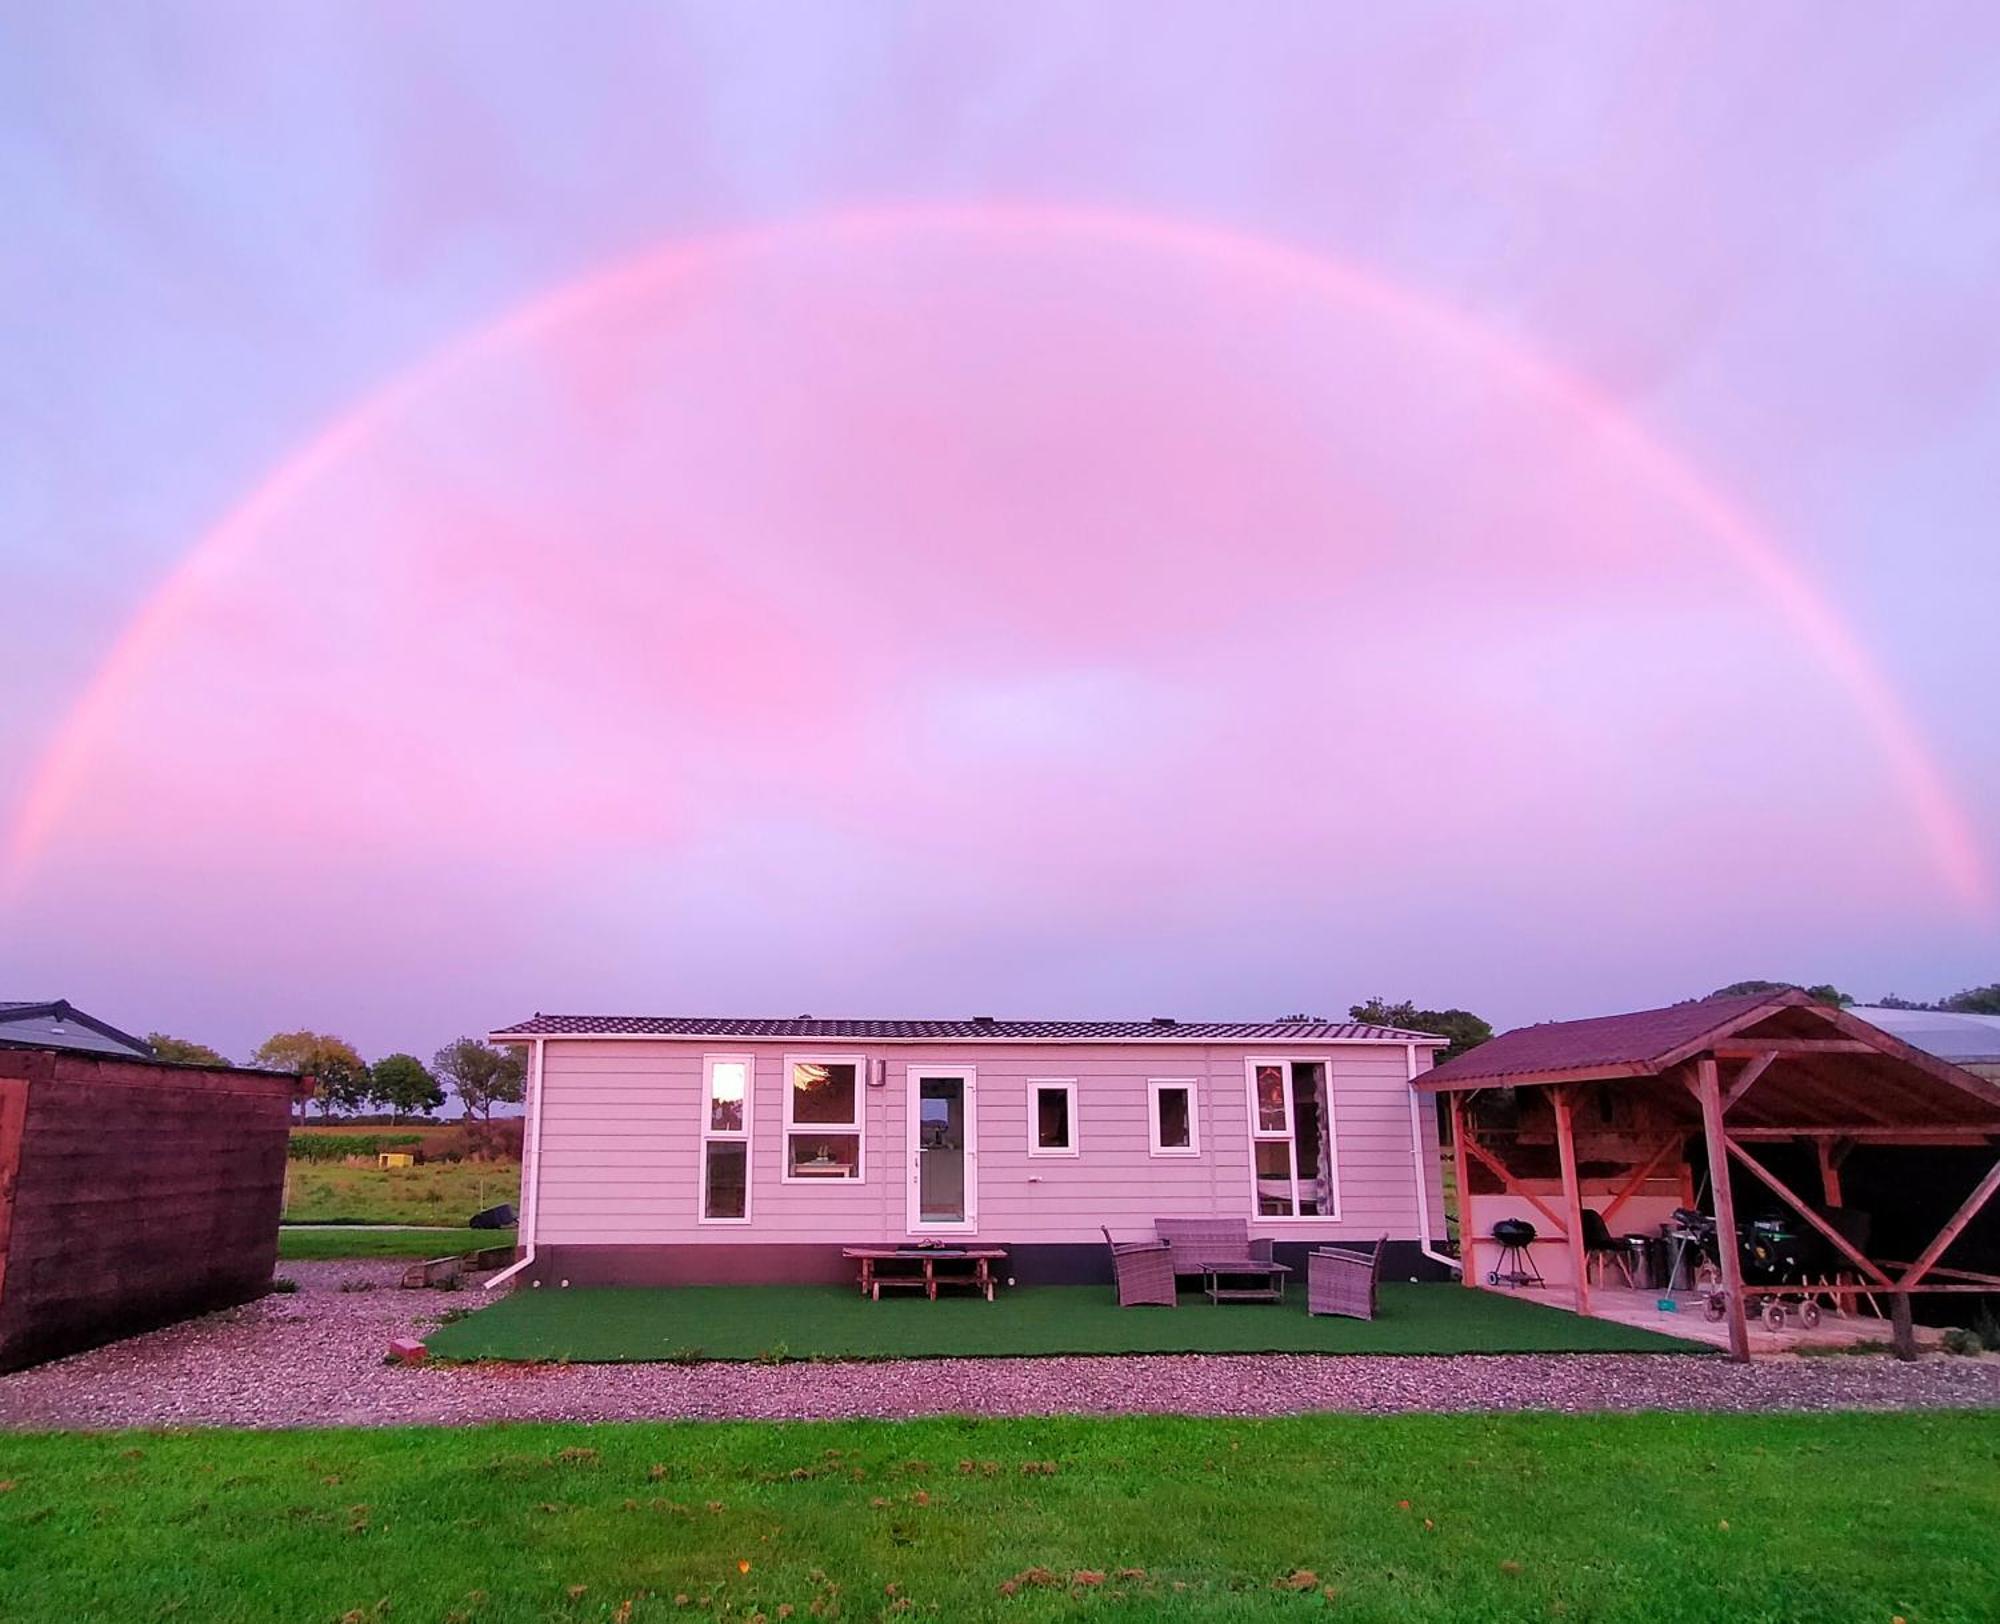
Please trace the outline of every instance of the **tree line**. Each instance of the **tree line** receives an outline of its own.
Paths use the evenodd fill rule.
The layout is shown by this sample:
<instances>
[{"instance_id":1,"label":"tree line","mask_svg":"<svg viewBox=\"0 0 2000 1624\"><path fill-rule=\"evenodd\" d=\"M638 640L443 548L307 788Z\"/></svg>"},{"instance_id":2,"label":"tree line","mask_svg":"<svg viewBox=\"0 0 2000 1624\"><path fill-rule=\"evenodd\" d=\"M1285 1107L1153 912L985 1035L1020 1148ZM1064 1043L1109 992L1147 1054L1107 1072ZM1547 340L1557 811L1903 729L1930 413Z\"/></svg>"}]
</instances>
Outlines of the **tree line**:
<instances>
[{"instance_id":1,"label":"tree line","mask_svg":"<svg viewBox=\"0 0 2000 1624\"><path fill-rule=\"evenodd\" d=\"M2000 982L1980 987L1971 988L1931 1001L1914 1000L1895 994L1886 994L1872 1001L1874 1007L1902 1010L1922 1010L1969 1014L2000 1015ZM1829 983L1808 985L1770 980L1749 980L1731 983L1708 996L1728 996L1801 989L1817 1001L1842 1008L1858 1004L1858 1000Z\"/></svg>"},{"instance_id":2,"label":"tree line","mask_svg":"<svg viewBox=\"0 0 2000 1624\"><path fill-rule=\"evenodd\" d=\"M248 1064L258 1068L297 1072L316 1080L314 1096L323 1117L383 1110L395 1118L438 1110L449 1094L457 1096L468 1118L490 1119L495 1104L518 1103L523 1099L523 1064L518 1050L496 1048L472 1037L460 1037L437 1051L428 1065L411 1054L396 1052L367 1063L353 1045L336 1035L302 1030L272 1034L250 1055ZM229 1060L211 1046L155 1032L148 1039L158 1059L188 1064L229 1065ZM299 1121L305 1120L308 1101L300 1097L295 1107Z\"/></svg>"}]
</instances>

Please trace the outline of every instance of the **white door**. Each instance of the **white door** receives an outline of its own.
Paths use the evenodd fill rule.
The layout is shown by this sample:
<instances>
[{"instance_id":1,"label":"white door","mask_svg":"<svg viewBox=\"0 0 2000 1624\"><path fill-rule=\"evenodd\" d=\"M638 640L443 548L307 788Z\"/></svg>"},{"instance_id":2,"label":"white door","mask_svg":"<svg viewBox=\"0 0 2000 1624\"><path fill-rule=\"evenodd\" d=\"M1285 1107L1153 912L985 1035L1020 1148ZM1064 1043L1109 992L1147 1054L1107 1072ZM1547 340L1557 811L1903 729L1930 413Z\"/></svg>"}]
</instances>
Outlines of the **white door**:
<instances>
[{"instance_id":1,"label":"white door","mask_svg":"<svg viewBox=\"0 0 2000 1624\"><path fill-rule=\"evenodd\" d=\"M909 1233L968 1233L977 1230L977 1173L975 1077L974 1069L912 1065L907 1072L908 1177L907 1226Z\"/></svg>"}]
</instances>

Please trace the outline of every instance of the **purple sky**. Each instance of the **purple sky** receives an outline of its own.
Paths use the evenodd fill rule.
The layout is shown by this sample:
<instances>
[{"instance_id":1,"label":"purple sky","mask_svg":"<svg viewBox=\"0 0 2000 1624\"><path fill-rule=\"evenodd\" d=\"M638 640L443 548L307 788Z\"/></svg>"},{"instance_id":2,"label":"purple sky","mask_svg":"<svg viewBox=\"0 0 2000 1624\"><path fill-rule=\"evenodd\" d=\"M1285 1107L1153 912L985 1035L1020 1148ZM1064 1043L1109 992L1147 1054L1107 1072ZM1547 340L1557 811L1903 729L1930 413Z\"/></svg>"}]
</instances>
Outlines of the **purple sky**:
<instances>
[{"instance_id":1,"label":"purple sky","mask_svg":"<svg viewBox=\"0 0 2000 1624\"><path fill-rule=\"evenodd\" d=\"M1242 1017L1339 1010L1373 992L1474 1007L1502 1024L1670 1000L1746 974L1831 978L1858 994L1937 994L2000 976L2000 545L2000 16L1989 6L1578 7L1566 26L1501 7L1073 7L593 6L583 13L468 5L37 6L0 19L0 539L8 633L0 643L1 996L54 996L243 1053L274 1027L329 1027L379 1054L545 1010Z\"/></svg>"}]
</instances>

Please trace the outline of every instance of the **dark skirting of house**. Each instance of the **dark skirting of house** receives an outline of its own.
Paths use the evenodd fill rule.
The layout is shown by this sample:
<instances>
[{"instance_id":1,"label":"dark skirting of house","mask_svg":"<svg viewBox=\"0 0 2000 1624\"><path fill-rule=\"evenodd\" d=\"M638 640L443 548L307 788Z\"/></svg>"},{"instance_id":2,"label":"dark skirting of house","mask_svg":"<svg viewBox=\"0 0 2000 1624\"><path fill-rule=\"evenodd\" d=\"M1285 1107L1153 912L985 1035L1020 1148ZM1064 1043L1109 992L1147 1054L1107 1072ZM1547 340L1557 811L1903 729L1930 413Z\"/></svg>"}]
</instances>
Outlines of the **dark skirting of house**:
<instances>
[{"instance_id":1,"label":"dark skirting of house","mask_svg":"<svg viewBox=\"0 0 2000 1624\"><path fill-rule=\"evenodd\" d=\"M817 1284L854 1285L858 1265L842 1257L840 1244L756 1243L543 1245L517 1284L546 1287ZM1020 1286L1098 1284L1112 1289L1111 1259L1104 1243L1036 1243L1012 1246L1003 1233L967 1237L966 1245L1007 1247L1008 1257L1000 1275ZM1453 1278L1451 1271L1425 1256L1416 1240L1391 1240L1386 1244L1383 1277L1394 1280L1444 1281ZM1279 1241L1274 1248L1275 1260L1291 1266L1302 1284L1306 1255L1316 1243Z\"/></svg>"},{"instance_id":2,"label":"dark skirting of house","mask_svg":"<svg viewBox=\"0 0 2000 1624\"><path fill-rule=\"evenodd\" d=\"M186 1066L54 1050L0 1049L0 1369L11 1369L266 1294L275 1267L291 1105L299 1080L284 1074Z\"/></svg>"}]
</instances>

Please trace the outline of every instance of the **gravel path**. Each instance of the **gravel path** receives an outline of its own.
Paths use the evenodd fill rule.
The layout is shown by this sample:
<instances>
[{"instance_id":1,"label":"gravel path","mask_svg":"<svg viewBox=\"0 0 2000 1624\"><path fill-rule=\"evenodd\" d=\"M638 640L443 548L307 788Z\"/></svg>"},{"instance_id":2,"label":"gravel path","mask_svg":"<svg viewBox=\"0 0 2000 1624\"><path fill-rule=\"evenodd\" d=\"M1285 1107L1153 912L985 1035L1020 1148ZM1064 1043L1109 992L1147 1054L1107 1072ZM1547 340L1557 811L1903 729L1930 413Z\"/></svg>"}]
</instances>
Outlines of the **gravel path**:
<instances>
[{"instance_id":1,"label":"gravel path","mask_svg":"<svg viewBox=\"0 0 2000 1624\"><path fill-rule=\"evenodd\" d=\"M1879 1357L1774 1358L1743 1368L1718 1359L1660 1355L1377 1357L1203 1355L926 1361L840 1365L386 1367L381 1359L391 1337L422 1334L445 1309L476 1306L481 1297L398 1290L401 1263L288 1263L301 1289L0 1379L0 1426L83 1428L207 1424L264 1427L531 1419L560 1420L899 1417L928 1414L1176 1413L1241 1416L1309 1411L1705 1409L1726 1411L2000 1407L2000 1358L1928 1357L1910 1365Z\"/></svg>"}]
</instances>

